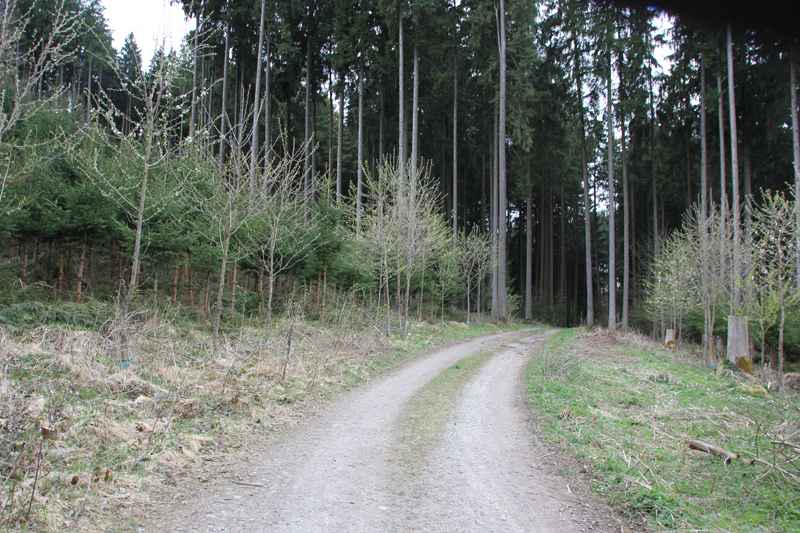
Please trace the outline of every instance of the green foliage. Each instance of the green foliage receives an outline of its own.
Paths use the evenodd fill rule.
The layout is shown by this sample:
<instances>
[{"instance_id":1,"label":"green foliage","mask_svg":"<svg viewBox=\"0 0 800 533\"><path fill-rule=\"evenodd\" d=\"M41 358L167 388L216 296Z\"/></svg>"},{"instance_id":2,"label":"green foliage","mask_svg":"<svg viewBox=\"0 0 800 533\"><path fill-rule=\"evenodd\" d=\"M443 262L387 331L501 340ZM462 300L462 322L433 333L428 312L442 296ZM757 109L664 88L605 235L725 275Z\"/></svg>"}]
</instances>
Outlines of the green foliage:
<instances>
[{"instance_id":1,"label":"green foliage","mask_svg":"<svg viewBox=\"0 0 800 533\"><path fill-rule=\"evenodd\" d=\"M89 302L81 304L70 302L50 305L40 302L31 301L12 304L0 310L0 324L17 328L27 328L45 325L63 325L97 330L107 326L114 316L115 310L107 305L96 302Z\"/></svg>"}]
</instances>

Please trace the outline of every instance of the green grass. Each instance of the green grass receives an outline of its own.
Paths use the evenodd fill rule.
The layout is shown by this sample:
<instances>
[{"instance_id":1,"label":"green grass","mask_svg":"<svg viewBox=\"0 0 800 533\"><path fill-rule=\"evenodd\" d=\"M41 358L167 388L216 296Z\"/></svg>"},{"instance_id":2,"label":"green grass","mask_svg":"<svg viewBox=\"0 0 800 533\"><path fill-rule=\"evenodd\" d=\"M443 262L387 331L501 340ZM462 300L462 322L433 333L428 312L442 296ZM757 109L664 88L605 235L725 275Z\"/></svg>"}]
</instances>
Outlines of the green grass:
<instances>
[{"instance_id":1,"label":"green grass","mask_svg":"<svg viewBox=\"0 0 800 533\"><path fill-rule=\"evenodd\" d=\"M800 461L789 462L799 455L797 431L800 427L800 403L794 394L766 397L747 394L734 377L717 375L690 360L679 361L667 351L652 352L631 346L593 342L596 337L565 330L552 336L532 360L528 375L528 394L541 419L543 439L592 466L592 488L606 497L612 505L638 522L646 521L653 530L697 530L743 532L797 532L800 521ZM687 440L700 440L740 454L741 459L726 465L721 458L687 449Z\"/></svg>"}]
</instances>

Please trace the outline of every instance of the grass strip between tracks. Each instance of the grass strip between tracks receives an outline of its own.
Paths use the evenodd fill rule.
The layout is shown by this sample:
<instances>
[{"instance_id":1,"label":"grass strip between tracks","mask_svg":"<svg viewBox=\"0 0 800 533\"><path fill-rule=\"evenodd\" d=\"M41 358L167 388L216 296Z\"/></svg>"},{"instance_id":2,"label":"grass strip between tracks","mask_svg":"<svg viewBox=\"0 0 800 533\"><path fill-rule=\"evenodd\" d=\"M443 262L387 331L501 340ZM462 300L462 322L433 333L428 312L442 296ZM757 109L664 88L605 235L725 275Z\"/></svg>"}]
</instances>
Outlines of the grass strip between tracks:
<instances>
[{"instance_id":1,"label":"grass strip between tracks","mask_svg":"<svg viewBox=\"0 0 800 533\"><path fill-rule=\"evenodd\" d=\"M491 349L461 360L448 368L429 382L410 399L401 417L401 425L403 432L400 442L400 459L405 467L413 471L423 464L430 453L439 442L445 427L451 415L452 410L466 384L478 373L481 368L500 348L499 344Z\"/></svg>"}]
</instances>

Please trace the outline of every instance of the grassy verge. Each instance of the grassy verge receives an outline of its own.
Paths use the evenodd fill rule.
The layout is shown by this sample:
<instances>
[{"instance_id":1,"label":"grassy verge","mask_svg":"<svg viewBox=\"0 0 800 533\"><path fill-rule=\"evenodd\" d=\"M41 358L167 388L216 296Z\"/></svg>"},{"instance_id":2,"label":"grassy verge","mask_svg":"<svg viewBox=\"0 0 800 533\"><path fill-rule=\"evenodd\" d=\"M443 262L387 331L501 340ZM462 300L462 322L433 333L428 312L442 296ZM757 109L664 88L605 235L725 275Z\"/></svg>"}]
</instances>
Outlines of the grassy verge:
<instances>
[{"instance_id":1,"label":"grassy verge","mask_svg":"<svg viewBox=\"0 0 800 533\"><path fill-rule=\"evenodd\" d=\"M121 521L142 514L142 506L178 488L212 479L216 468L255 438L296 423L311 405L349 388L431 348L471 336L502 331L494 326L467 327L453 323L444 328L424 324L412 326L404 336L376 336L362 328L299 321L277 321L266 344L263 330L246 322L225 332L223 350L210 356L208 331L194 323L155 316L136 323L129 337L131 359L122 369L111 329L101 331L74 324L8 328L0 334L0 527L36 531L95 530L119 531Z\"/></svg>"},{"instance_id":2,"label":"grassy verge","mask_svg":"<svg viewBox=\"0 0 800 533\"><path fill-rule=\"evenodd\" d=\"M728 371L717 375L688 354L677 355L632 338L620 339L608 333L565 330L551 337L531 362L528 379L528 395L535 411L539 413L542 437L578 461L580 470L590 471L592 489L604 495L613 507L629 515L642 530L669 531L797 532L800 519L800 403L794 392L781 395L762 394L757 379ZM721 457L691 449L687 444L692 440L705 442L738 454L740 458L726 463Z\"/></svg>"}]
</instances>

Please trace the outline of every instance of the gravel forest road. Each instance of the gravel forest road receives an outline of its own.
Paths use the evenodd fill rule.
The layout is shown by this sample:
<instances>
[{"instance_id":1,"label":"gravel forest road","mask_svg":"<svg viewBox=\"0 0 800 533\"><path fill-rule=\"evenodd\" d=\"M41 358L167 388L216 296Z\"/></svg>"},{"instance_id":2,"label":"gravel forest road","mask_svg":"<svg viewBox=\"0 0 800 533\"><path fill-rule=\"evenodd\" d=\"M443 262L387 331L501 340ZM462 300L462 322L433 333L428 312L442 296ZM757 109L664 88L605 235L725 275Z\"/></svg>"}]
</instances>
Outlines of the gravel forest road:
<instances>
[{"instance_id":1,"label":"gravel forest road","mask_svg":"<svg viewBox=\"0 0 800 533\"><path fill-rule=\"evenodd\" d=\"M231 478L214 480L200 490L179 495L172 503L150 514L149 520L138 528L140 533L175 532L418 532L621 532L621 522L603 505L595 502L573 482L558 474L559 461L536 437L524 398L523 377L532 352L546 339L547 333L508 332L469 340L414 360L332 401L298 428L267 442L262 451L230 469ZM494 353L465 386L433 451L414 470L397 457L403 411L408 401L431 380L458 361L489 351Z\"/></svg>"}]
</instances>

